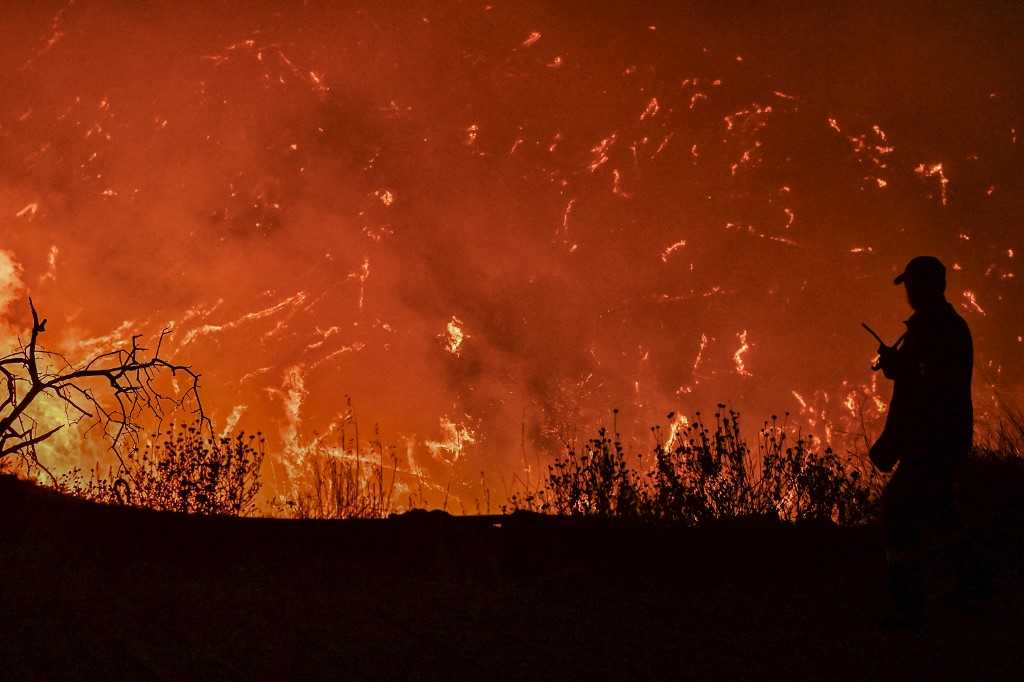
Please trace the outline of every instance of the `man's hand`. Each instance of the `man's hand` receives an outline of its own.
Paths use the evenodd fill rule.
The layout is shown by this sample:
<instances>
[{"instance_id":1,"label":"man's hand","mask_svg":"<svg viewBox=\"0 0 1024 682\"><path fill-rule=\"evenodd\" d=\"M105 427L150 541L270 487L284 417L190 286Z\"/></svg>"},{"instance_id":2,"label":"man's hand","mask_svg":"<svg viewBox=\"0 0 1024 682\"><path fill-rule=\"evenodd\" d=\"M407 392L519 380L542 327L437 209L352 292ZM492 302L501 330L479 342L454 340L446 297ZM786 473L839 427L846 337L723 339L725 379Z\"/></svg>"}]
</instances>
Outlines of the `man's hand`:
<instances>
[{"instance_id":1,"label":"man's hand","mask_svg":"<svg viewBox=\"0 0 1024 682\"><path fill-rule=\"evenodd\" d=\"M878 359L874 367L875 370L881 369L887 378L893 378L897 372L899 364L899 350L895 347L883 344L878 347Z\"/></svg>"}]
</instances>

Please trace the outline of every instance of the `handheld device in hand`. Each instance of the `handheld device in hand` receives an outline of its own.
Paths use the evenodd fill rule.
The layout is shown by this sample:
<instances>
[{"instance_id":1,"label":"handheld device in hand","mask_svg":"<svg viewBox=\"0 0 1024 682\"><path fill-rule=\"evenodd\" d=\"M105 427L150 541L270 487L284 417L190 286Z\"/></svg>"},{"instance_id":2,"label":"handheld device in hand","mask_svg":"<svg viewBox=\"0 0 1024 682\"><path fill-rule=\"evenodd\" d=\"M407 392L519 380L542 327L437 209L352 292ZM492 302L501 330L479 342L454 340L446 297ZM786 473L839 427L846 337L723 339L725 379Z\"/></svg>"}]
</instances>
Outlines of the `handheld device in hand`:
<instances>
[{"instance_id":1,"label":"handheld device in hand","mask_svg":"<svg viewBox=\"0 0 1024 682\"><path fill-rule=\"evenodd\" d=\"M883 349L897 350L905 338L905 334L902 336L891 346L885 343L882 339L870 326L863 322L860 324L879 344L880 355ZM881 360L872 365L871 368L874 371L881 369Z\"/></svg>"},{"instance_id":2,"label":"handheld device in hand","mask_svg":"<svg viewBox=\"0 0 1024 682\"><path fill-rule=\"evenodd\" d=\"M877 340L879 344L883 346L886 345L879 335L868 325L862 321L861 325L869 334Z\"/></svg>"}]
</instances>

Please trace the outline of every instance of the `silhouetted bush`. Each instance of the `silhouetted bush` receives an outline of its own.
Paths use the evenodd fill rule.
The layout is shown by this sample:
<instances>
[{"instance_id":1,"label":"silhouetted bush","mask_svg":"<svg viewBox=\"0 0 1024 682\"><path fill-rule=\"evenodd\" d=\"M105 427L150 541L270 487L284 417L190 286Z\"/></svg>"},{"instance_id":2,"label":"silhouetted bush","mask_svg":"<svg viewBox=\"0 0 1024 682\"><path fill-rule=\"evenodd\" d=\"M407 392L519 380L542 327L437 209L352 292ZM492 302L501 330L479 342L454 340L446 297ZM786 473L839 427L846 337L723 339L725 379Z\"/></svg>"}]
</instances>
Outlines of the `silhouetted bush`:
<instances>
[{"instance_id":1,"label":"silhouetted bush","mask_svg":"<svg viewBox=\"0 0 1024 682\"><path fill-rule=\"evenodd\" d=\"M564 456L558 458L549 468L546 505L555 513L569 515L590 515L604 517L634 517L644 515L647 496L640 476L627 464L622 445L618 440L613 441L603 429L599 429L599 437L588 441L581 452L570 446Z\"/></svg>"},{"instance_id":2,"label":"silhouetted bush","mask_svg":"<svg viewBox=\"0 0 1024 682\"><path fill-rule=\"evenodd\" d=\"M787 445L787 431L779 427L773 417L771 424L765 426L760 435L761 467L759 484L760 493L768 508L782 519L798 521L807 520L825 521L831 520L844 525L854 525L869 521L876 513L876 501L884 483L882 476L863 458L841 458L829 447L823 447L811 437L797 436L791 445Z\"/></svg>"},{"instance_id":3,"label":"silhouetted bush","mask_svg":"<svg viewBox=\"0 0 1024 682\"><path fill-rule=\"evenodd\" d=\"M105 476L95 470L88 481L84 480L80 471L74 470L59 479L55 487L71 494L100 502L195 514L240 516L254 513L256 497L261 487L261 469L264 457L264 440L261 434L249 435L239 433L233 437L205 437L201 423L189 425L171 425L166 432L153 434L151 442L128 453L116 468L111 468Z\"/></svg>"},{"instance_id":4,"label":"silhouetted bush","mask_svg":"<svg viewBox=\"0 0 1024 682\"><path fill-rule=\"evenodd\" d=\"M799 435L791 441L786 429L775 417L763 426L758 436L757 453L753 452L741 432L739 414L732 411L715 413L713 425L705 423L698 412L695 420L677 420L666 438L660 427L651 428L656 441L650 466L639 455L635 465L631 467L621 442L601 429L597 438L588 441L581 452L571 445L551 464L542 489L511 496L511 510L526 509L564 515L648 519L696 524L716 519L767 516L789 521L817 520L848 524L864 523L873 517L883 479L853 458L843 459L811 438Z\"/></svg>"}]
</instances>

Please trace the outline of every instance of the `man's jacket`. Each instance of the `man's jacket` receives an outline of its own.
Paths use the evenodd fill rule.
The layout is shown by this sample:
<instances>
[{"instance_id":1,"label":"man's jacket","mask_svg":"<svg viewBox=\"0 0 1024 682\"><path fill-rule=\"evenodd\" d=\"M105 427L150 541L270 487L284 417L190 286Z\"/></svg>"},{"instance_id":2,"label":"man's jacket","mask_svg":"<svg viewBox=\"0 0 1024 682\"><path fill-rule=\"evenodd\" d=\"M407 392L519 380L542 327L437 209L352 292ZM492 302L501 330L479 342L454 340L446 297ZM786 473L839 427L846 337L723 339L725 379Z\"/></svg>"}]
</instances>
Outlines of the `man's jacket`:
<instances>
[{"instance_id":1,"label":"man's jacket","mask_svg":"<svg viewBox=\"0 0 1024 682\"><path fill-rule=\"evenodd\" d=\"M973 412L971 390L973 363L973 343L967 324L948 302L943 302L928 309L916 311L906 322L907 330L903 344L895 349L887 349L881 354L880 363L885 376L894 381L893 393L883 433L872 448L871 457L879 468L888 471L899 461L905 466L932 468L950 466L962 460L970 451L973 435Z\"/></svg>"}]
</instances>

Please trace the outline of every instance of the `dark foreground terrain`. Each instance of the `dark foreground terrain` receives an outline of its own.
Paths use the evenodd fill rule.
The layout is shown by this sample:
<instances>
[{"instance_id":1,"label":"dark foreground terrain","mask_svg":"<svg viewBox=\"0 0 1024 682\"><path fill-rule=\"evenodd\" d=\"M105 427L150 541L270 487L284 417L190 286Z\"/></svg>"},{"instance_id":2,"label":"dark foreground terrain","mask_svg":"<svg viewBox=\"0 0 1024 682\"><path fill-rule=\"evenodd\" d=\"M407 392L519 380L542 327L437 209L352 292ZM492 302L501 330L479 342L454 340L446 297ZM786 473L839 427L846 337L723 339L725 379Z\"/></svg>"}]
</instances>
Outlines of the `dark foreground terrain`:
<instances>
[{"instance_id":1,"label":"dark foreground terrain","mask_svg":"<svg viewBox=\"0 0 1024 682\"><path fill-rule=\"evenodd\" d=\"M999 566L993 597L976 609L947 604L941 593L949 575L935 575L929 624L920 632L886 632L876 625L882 604L883 564L876 530L749 524L696 529L611 527L552 518L453 518L436 514L415 514L384 521L326 522L201 518L97 506L64 497L0 476L0 676L11 679L407 679L411 680L756 679L1021 679L1020 644L1024 583L1019 576L1020 544L1003 528L992 560Z\"/></svg>"}]
</instances>

